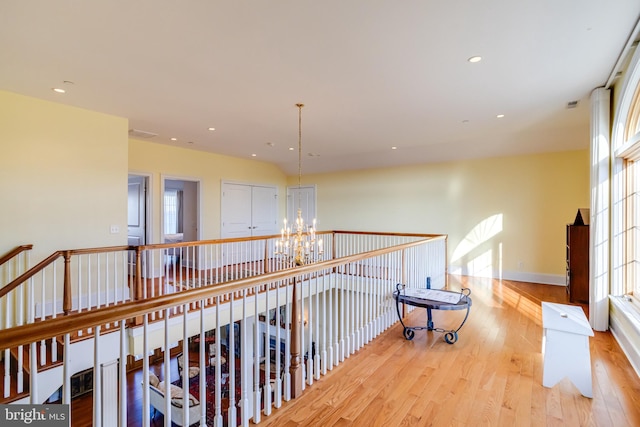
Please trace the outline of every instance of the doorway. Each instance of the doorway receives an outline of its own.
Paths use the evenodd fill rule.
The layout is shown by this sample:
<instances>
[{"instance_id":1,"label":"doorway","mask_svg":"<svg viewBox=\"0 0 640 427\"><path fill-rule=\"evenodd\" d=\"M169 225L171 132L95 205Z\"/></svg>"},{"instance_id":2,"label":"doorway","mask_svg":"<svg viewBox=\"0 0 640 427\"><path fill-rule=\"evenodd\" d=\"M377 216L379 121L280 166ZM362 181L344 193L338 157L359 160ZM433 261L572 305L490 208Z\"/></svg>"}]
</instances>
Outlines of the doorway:
<instances>
[{"instance_id":1,"label":"doorway","mask_svg":"<svg viewBox=\"0 0 640 427\"><path fill-rule=\"evenodd\" d=\"M195 181L169 178L165 178L163 182L162 225L162 243L175 243L199 240L199 181Z\"/></svg>"},{"instance_id":2,"label":"doorway","mask_svg":"<svg viewBox=\"0 0 640 427\"><path fill-rule=\"evenodd\" d=\"M127 228L128 246L137 246L144 245L151 240L150 221L150 205L149 176L145 175L136 175L130 174L128 177L128 208L127 213L128 221ZM129 251L128 258L128 270L132 276L136 270L136 260L134 251ZM144 271L144 265L142 265L142 271Z\"/></svg>"},{"instance_id":3,"label":"doorway","mask_svg":"<svg viewBox=\"0 0 640 427\"><path fill-rule=\"evenodd\" d=\"M147 221L148 213L148 177L140 175L129 175L128 178L128 239L128 245L143 245L147 243L148 237Z\"/></svg>"}]
</instances>

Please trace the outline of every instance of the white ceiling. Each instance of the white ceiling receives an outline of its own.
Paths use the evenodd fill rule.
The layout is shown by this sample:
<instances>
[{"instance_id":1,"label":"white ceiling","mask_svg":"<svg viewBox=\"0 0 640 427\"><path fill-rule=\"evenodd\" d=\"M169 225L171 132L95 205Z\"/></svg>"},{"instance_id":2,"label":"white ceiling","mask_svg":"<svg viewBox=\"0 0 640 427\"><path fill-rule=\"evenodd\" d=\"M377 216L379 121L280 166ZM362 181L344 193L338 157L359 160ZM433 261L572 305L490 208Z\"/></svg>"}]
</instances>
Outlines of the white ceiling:
<instances>
[{"instance_id":1,"label":"white ceiling","mask_svg":"<svg viewBox=\"0 0 640 427\"><path fill-rule=\"evenodd\" d=\"M312 173L587 148L589 140L589 92L605 84L640 15L640 0L454 0L377 0L281 0L259 1L168 0L142 1L1 0L0 5L0 89L128 118L131 128L158 134L149 141L247 158L276 163L288 174L297 175L298 145L298 101L305 104L302 115L303 173ZM473 64L466 60L480 54L483 61ZM65 87L65 95L53 93L52 87ZM578 100L578 108L566 109L566 103Z\"/></svg>"}]
</instances>

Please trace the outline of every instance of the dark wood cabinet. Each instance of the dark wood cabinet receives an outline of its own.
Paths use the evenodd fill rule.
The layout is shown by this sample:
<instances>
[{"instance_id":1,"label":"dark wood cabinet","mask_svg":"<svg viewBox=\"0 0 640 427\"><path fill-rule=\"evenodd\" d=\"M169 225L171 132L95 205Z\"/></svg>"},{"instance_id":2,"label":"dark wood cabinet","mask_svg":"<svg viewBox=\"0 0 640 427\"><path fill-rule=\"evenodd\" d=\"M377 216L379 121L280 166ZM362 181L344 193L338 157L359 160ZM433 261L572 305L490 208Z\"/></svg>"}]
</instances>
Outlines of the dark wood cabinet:
<instances>
[{"instance_id":1,"label":"dark wood cabinet","mask_svg":"<svg viewBox=\"0 0 640 427\"><path fill-rule=\"evenodd\" d=\"M580 225L568 224L566 231L566 281L570 302L575 303L589 303L589 225Z\"/></svg>"}]
</instances>

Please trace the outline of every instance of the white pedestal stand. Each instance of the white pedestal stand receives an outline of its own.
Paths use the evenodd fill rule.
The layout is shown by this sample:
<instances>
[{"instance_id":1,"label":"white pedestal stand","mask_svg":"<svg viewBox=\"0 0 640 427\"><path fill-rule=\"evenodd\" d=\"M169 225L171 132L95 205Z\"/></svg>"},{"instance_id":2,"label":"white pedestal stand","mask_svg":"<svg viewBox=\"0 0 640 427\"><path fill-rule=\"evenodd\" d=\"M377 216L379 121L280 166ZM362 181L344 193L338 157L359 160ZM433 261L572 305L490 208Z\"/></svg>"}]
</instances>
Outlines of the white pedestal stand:
<instances>
[{"instance_id":1,"label":"white pedestal stand","mask_svg":"<svg viewBox=\"0 0 640 427\"><path fill-rule=\"evenodd\" d=\"M552 387L567 376L583 395L589 398L593 397L589 341L589 337L594 335L589 323L581 307L554 303L542 302L542 318L544 331L543 340L543 387Z\"/></svg>"}]
</instances>

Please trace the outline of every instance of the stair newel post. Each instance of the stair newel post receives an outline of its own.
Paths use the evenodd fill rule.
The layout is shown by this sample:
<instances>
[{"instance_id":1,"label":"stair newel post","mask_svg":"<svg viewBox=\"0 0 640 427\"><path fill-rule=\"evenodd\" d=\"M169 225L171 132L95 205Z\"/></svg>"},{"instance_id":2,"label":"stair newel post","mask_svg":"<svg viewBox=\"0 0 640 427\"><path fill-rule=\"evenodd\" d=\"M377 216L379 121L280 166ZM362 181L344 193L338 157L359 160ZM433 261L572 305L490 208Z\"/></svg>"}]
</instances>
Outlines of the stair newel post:
<instances>
[{"instance_id":1,"label":"stair newel post","mask_svg":"<svg viewBox=\"0 0 640 427\"><path fill-rule=\"evenodd\" d=\"M71 274L71 251L63 251L64 261L64 279L63 302L63 311L66 316L71 311L72 307Z\"/></svg>"},{"instance_id":2,"label":"stair newel post","mask_svg":"<svg viewBox=\"0 0 640 427\"><path fill-rule=\"evenodd\" d=\"M298 290L297 292L298 283L303 284L299 278L293 278L292 303L291 336L291 363L290 367L291 383L291 397L294 398L298 397L302 394L303 372L300 365L300 329L299 324L301 319L299 315L298 298Z\"/></svg>"}]
</instances>

